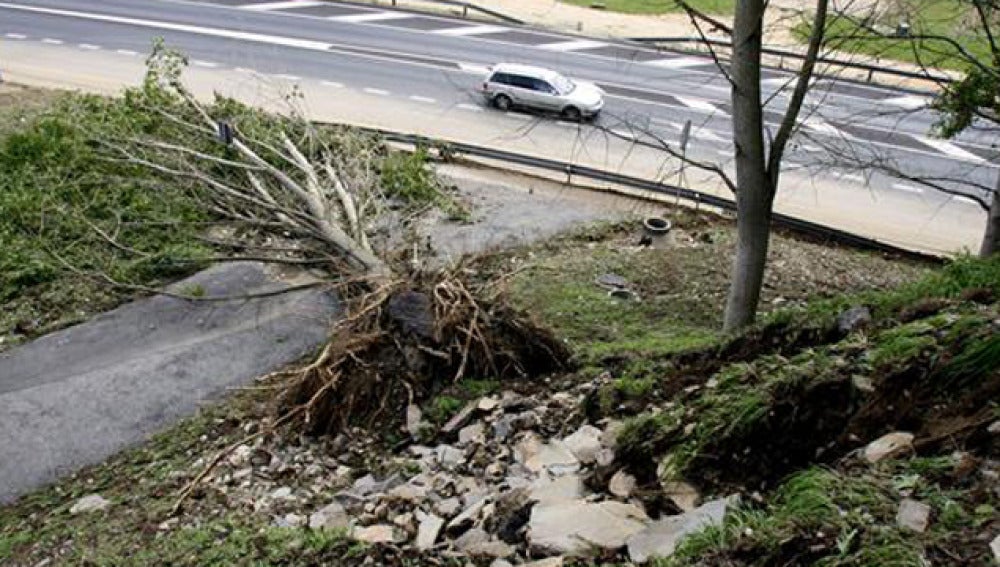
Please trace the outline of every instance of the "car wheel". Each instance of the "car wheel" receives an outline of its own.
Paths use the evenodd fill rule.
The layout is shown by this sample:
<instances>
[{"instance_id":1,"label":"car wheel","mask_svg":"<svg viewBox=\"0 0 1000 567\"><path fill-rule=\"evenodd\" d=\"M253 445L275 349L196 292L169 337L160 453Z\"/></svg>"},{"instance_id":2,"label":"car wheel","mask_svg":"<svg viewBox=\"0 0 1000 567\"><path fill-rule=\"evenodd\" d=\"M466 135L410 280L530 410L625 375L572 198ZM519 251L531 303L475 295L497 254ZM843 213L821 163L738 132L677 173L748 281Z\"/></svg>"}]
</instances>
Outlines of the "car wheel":
<instances>
[{"instance_id":1,"label":"car wheel","mask_svg":"<svg viewBox=\"0 0 1000 567\"><path fill-rule=\"evenodd\" d=\"M502 111L506 111L510 109L512 105L511 99L505 95L501 94L494 97L493 102L494 106L498 109Z\"/></svg>"},{"instance_id":2,"label":"car wheel","mask_svg":"<svg viewBox=\"0 0 1000 567\"><path fill-rule=\"evenodd\" d=\"M570 106L563 109L562 113L562 117L570 121L580 121L582 117L582 113L577 107Z\"/></svg>"}]
</instances>

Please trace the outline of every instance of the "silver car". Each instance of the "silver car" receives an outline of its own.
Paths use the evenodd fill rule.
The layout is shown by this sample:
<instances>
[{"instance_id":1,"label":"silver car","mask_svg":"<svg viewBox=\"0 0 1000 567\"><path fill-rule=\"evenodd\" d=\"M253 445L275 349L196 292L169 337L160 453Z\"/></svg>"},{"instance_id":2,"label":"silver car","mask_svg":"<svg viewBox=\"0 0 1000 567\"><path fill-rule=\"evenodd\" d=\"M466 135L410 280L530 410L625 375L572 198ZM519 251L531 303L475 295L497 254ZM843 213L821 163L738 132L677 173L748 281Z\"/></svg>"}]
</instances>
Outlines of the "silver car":
<instances>
[{"instance_id":1,"label":"silver car","mask_svg":"<svg viewBox=\"0 0 1000 567\"><path fill-rule=\"evenodd\" d=\"M554 71L542 68L515 64L499 64L490 68L489 72L484 79L481 90L487 101L500 110L507 110L514 107L528 108L558 113L568 120L578 120L597 117L604 105L604 92L592 83L570 79Z\"/></svg>"}]
</instances>

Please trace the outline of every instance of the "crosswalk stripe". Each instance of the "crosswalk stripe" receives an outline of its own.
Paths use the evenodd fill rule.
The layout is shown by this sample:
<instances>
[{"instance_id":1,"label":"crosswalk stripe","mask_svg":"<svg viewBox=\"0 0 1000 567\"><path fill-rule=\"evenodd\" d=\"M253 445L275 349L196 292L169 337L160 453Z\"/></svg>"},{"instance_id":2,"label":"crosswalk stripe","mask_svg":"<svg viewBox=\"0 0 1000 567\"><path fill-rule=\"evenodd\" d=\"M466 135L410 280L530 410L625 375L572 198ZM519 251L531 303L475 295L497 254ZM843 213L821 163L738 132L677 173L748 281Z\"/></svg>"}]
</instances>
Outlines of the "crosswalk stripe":
<instances>
[{"instance_id":1,"label":"crosswalk stripe","mask_svg":"<svg viewBox=\"0 0 1000 567\"><path fill-rule=\"evenodd\" d=\"M675 58L655 60L645 62L645 64L667 68L681 68L699 65L703 65L709 62L708 60L702 58L688 57L679 57Z\"/></svg>"},{"instance_id":2,"label":"crosswalk stripe","mask_svg":"<svg viewBox=\"0 0 1000 567\"><path fill-rule=\"evenodd\" d=\"M449 28L434 30L431 33L442 35L459 36L479 35L509 31L506 27L491 25L477 25L464 27Z\"/></svg>"},{"instance_id":3,"label":"crosswalk stripe","mask_svg":"<svg viewBox=\"0 0 1000 567\"><path fill-rule=\"evenodd\" d=\"M326 19L343 22L358 23L403 19L417 17L412 14L397 12L373 12L371 13L345 15L337 16L333 16Z\"/></svg>"},{"instance_id":4,"label":"crosswalk stripe","mask_svg":"<svg viewBox=\"0 0 1000 567\"><path fill-rule=\"evenodd\" d=\"M288 0L272 2L259 3L240 6L240 9L255 11L264 11L281 10L291 8L318 6L323 4L323 2L312 0Z\"/></svg>"},{"instance_id":5,"label":"crosswalk stripe","mask_svg":"<svg viewBox=\"0 0 1000 567\"><path fill-rule=\"evenodd\" d=\"M945 154L958 159L978 163L986 162L987 160L969 152L947 141L943 140L923 137L918 137L919 141Z\"/></svg>"},{"instance_id":6,"label":"crosswalk stripe","mask_svg":"<svg viewBox=\"0 0 1000 567\"><path fill-rule=\"evenodd\" d=\"M609 44L603 42L591 40L575 40L571 41L564 41L545 44L536 46L542 49L557 51L573 51L598 48L606 46Z\"/></svg>"}]
</instances>

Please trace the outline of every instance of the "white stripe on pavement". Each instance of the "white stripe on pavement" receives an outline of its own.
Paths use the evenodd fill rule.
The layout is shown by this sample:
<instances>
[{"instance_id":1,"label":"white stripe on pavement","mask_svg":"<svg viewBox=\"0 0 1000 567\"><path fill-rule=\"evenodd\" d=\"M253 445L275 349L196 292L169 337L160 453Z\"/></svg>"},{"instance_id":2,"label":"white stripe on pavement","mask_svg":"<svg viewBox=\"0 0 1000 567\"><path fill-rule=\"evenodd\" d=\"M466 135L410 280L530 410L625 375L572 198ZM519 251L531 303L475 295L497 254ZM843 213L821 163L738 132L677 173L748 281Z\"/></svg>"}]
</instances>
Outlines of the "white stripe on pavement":
<instances>
[{"instance_id":1,"label":"white stripe on pavement","mask_svg":"<svg viewBox=\"0 0 1000 567\"><path fill-rule=\"evenodd\" d=\"M928 97L923 97L912 95L905 95L881 100L880 102L882 103L901 107L905 109L912 110L925 107L929 105L932 100Z\"/></svg>"},{"instance_id":2,"label":"white stripe on pavement","mask_svg":"<svg viewBox=\"0 0 1000 567\"><path fill-rule=\"evenodd\" d=\"M590 49L607 46L608 44L603 42L591 40L575 40L573 41L564 41L544 44L536 46L537 47L543 49L555 51L572 51Z\"/></svg>"},{"instance_id":3,"label":"white stripe on pavement","mask_svg":"<svg viewBox=\"0 0 1000 567\"><path fill-rule=\"evenodd\" d=\"M137 18L125 17L68 10L57 9L0 2L0 8L37 13L77 18L86 20L116 23L156 29L176 31L208 36L222 37L230 39L244 40L267 44L321 51L328 51L333 44L323 42L248 32L235 31L209 27L175 23ZM134 51L119 50L118 53L137 55Z\"/></svg>"},{"instance_id":4,"label":"white stripe on pavement","mask_svg":"<svg viewBox=\"0 0 1000 567\"><path fill-rule=\"evenodd\" d=\"M137 56L138 52L131 50L120 49L116 50L117 55L118 54L128 56Z\"/></svg>"},{"instance_id":5,"label":"white stripe on pavement","mask_svg":"<svg viewBox=\"0 0 1000 567\"><path fill-rule=\"evenodd\" d=\"M920 194L924 192L922 188L904 184L897 183L892 185L893 188L897 190L911 193L915 193Z\"/></svg>"},{"instance_id":6,"label":"white stripe on pavement","mask_svg":"<svg viewBox=\"0 0 1000 567\"><path fill-rule=\"evenodd\" d=\"M363 92L374 95L381 96L389 96L390 92L382 89L372 88L363 88Z\"/></svg>"},{"instance_id":7,"label":"white stripe on pavement","mask_svg":"<svg viewBox=\"0 0 1000 567\"><path fill-rule=\"evenodd\" d=\"M429 104L433 104L437 101L433 98L416 95L410 95L409 99L414 101Z\"/></svg>"},{"instance_id":8,"label":"white stripe on pavement","mask_svg":"<svg viewBox=\"0 0 1000 567\"><path fill-rule=\"evenodd\" d=\"M62 45L64 43L63 40L48 38L43 38L41 41L46 44L58 45Z\"/></svg>"},{"instance_id":9,"label":"white stripe on pavement","mask_svg":"<svg viewBox=\"0 0 1000 567\"><path fill-rule=\"evenodd\" d=\"M958 159L978 163L985 163L987 160L969 152L947 141L938 139L919 137L918 140L925 144L930 146L945 154Z\"/></svg>"},{"instance_id":10,"label":"white stripe on pavement","mask_svg":"<svg viewBox=\"0 0 1000 567\"><path fill-rule=\"evenodd\" d=\"M490 69L486 66L468 63L463 63L459 62L458 65L460 69L464 72L473 74L484 75L488 73Z\"/></svg>"},{"instance_id":11,"label":"white stripe on pavement","mask_svg":"<svg viewBox=\"0 0 1000 567\"><path fill-rule=\"evenodd\" d=\"M718 135L709 129L701 128L691 130L691 135L696 138L708 141L719 142L730 142L730 140Z\"/></svg>"},{"instance_id":12,"label":"white stripe on pavement","mask_svg":"<svg viewBox=\"0 0 1000 567\"><path fill-rule=\"evenodd\" d=\"M433 30L431 33L443 35L456 36L463 36L496 33L507 31L510 28L492 25L478 25L472 26Z\"/></svg>"},{"instance_id":13,"label":"white stripe on pavement","mask_svg":"<svg viewBox=\"0 0 1000 567\"><path fill-rule=\"evenodd\" d=\"M705 112L726 115L714 105L704 100L677 96L675 95L678 101L688 107Z\"/></svg>"},{"instance_id":14,"label":"white stripe on pavement","mask_svg":"<svg viewBox=\"0 0 1000 567\"><path fill-rule=\"evenodd\" d=\"M649 61L645 62L645 64L651 65L659 67L674 68L674 69L706 64L710 62L709 60L701 58L689 57L676 57L678 58L673 58Z\"/></svg>"},{"instance_id":15,"label":"white stripe on pavement","mask_svg":"<svg viewBox=\"0 0 1000 567\"><path fill-rule=\"evenodd\" d=\"M6 32L5 37L12 39L22 40L27 38L27 36L23 34L15 33L7 33Z\"/></svg>"},{"instance_id":16,"label":"white stripe on pavement","mask_svg":"<svg viewBox=\"0 0 1000 567\"><path fill-rule=\"evenodd\" d=\"M371 13L346 15L330 17L326 19L344 22L358 23L382 21L411 18L416 17L415 15L406 13L396 12L375 12Z\"/></svg>"},{"instance_id":17,"label":"white stripe on pavement","mask_svg":"<svg viewBox=\"0 0 1000 567\"><path fill-rule=\"evenodd\" d=\"M191 60L191 65L206 68L215 68L219 66L218 63L213 62L209 61L199 60Z\"/></svg>"},{"instance_id":18,"label":"white stripe on pavement","mask_svg":"<svg viewBox=\"0 0 1000 567\"><path fill-rule=\"evenodd\" d=\"M814 116L809 116L802 120L803 125L807 128L818 132L834 136L842 137L846 137L846 134L842 131L831 125L821 118Z\"/></svg>"},{"instance_id":19,"label":"white stripe on pavement","mask_svg":"<svg viewBox=\"0 0 1000 567\"><path fill-rule=\"evenodd\" d=\"M94 51L92 50L100 50L101 48L100 46L91 44L82 43L77 46L81 49Z\"/></svg>"},{"instance_id":20,"label":"white stripe on pavement","mask_svg":"<svg viewBox=\"0 0 1000 567\"><path fill-rule=\"evenodd\" d=\"M323 4L323 2L312 0L290 0L283 1L260 3L241 6L239 8L244 10L259 11L266 11L279 10L291 8L318 6Z\"/></svg>"},{"instance_id":21,"label":"white stripe on pavement","mask_svg":"<svg viewBox=\"0 0 1000 567\"><path fill-rule=\"evenodd\" d=\"M839 176L839 179L862 183L866 180L863 176L856 174L843 174Z\"/></svg>"},{"instance_id":22,"label":"white stripe on pavement","mask_svg":"<svg viewBox=\"0 0 1000 567\"><path fill-rule=\"evenodd\" d=\"M482 112L483 110L482 108L476 105L465 103L461 103L454 106L457 108L463 110L477 112Z\"/></svg>"},{"instance_id":23,"label":"white stripe on pavement","mask_svg":"<svg viewBox=\"0 0 1000 567\"><path fill-rule=\"evenodd\" d=\"M342 88L345 86L341 83L332 81L323 80L319 83L324 86L334 88Z\"/></svg>"},{"instance_id":24,"label":"white stripe on pavement","mask_svg":"<svg viewBox=\"0 0 1000 567\"><path fill-rule=\"evenodd\" d=\"M272 77L279 79L294 82L300 81L301 77L295 75L287 74L276 74Z\"/></svg>"}]
</instances>

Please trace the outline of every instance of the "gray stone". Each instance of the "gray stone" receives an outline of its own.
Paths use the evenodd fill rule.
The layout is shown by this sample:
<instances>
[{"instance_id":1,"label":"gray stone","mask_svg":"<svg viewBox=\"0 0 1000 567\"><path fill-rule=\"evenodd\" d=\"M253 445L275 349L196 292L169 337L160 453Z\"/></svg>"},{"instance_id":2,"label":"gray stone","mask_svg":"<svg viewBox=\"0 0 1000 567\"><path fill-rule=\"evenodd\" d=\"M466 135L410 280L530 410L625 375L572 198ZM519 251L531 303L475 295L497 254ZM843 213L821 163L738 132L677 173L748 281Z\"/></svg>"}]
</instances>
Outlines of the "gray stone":
<instances>
[{"instance_id":1,"label":"gray stone","mask_svg":"<svg viewBox=\"0 0 1000 567\"><path fill-rule=\"evenodd\" d=\"M610 420L605 426L600 437L600 441L603 446L609 449L616 449L618 442L618 436L624 425L624 422L616 420Z\"/></svg>"},{"instance_id":2,"label":"gray stone","mask_svg":"<svg viewBox=\"0 0 1000 567\"><path fill-rule=\"evenodd\" d=\"M679 515L662 518L628 538L628 551L630 559L636 563L644 563L654 557L669 557L684 537L702 530L709 526L721 524L729 506L738 502L737 497L732 497L710 501L692 511Z\"/></svg>"},{"instance_id":3,"label":"gray stone","mask_svg":"<svg viewBox=\"0 0 1000 567\"><path fill-rule=\"evenodd\" d=\"M991 423L987 428L987 432L995 435L1000 434L1000 419Z\"/></svg>"},{"instance_id":4,"label":"gray stone","mask_svg":"<svg viewBox=\"0 0 1000 567\"><path fill-rule=\"evenodd\" d=\"M459 466L465 462L465 455L463 451L450 445L439 445L436 449L436 457L440 465L446 469L451 470Z\"/></svg>"},{"instance_id":5,"label":"gray stone","mask_svg":"<svg viewBox=\"0 0 1000 567\"><path fill-rule=\"evenodd\" d=\"M478 408L478 401L472 401L465 406L444 425L441 430L443 434L452 434L467 423L474 413Z\"/></svg>"},{"instance_id":6,"label":"gray stone","mask_svg":"<svg viewBox=\"0 0 1000 567\"><path fill-rule=\"evenodd\" d=\"M481 558L505 558L514 555L515 551L514 547L502 541L492 540L468 546L461 551L472 557Z\"/></svg>"},{"instance_id":7,"label":"gray stone","mask_svg":"<svg viewBox=\"0 0 1000 567\"><path fill-rule=\"evenodd\" d=\"M608 486L609 492L615 496L622 499L628 499L636 488L636 481L635 477L621 470L611 477Z\"/></svg>"},{"instance_id":8,"label":"gray stone","mask_svg":"<svg viewBox=\"0 0 1000 567\"><path fill-rule=\"evenodd\" d=\"M648 520L643 510L633 505L612 501L593 503L582 501L572 501L546 506L535 506L532 510L529 526L528 539L531 551L543 555L576 555L585 554L593 547L610 550L624 547L629 538L643 530Z\"/></svg>"},{"instance_id":9,"label":"gray stone","mask_svg":"<svg viewBox=\"0 0 1000 567\"><path fill-rule=\"evenodd\" d=\"M294 498L292 490L290 487L279 487L270 493L269 496L272 500L293 500Z\"/></svg>"},{"instance_id":10,"label":"gray stone","mask_svg":"<svg viewBox=\"0 0 1000 567\"><path fill-rule=\"evenodd\" d=\"M310 515L308 524L311 529L327 529L336 530L349 528L351 523L351 519L344 507L339 502L333 502Z\"/></svg>"},{"instance_id":11,"label":"gray stone","mask_svg":"<svg viewBox=\"0 0 1000 567\"><path fill-rule=\"evenodd\" d=\"M597 453L602 449L601 439L602 431L590 425L583 425L574 433L563 439L563 442L570 451L581 463L586 464L594 462Z\"/></svg>"},{"instance_id":12,"label":"gray stone","mask_svg":"<svg viewBox=\"0 0 1000 567\"><path fill-rule=\"evenodd\" d=\"M416 503L426 498L429 491L429 487L411 482L394 488L385 494L388 499L411 503Z\"/></svg>"},{"instance_id":13,"label":"gray stone","mask_svg":"<svg viewBox=\"0 0 1000 567\"><path fill-rule=\"evenodd\" d=\"M487 503L488 498L481 498L470 505L460 514L451 520L447 525L446 530L453 535L461 533L470 528L478 518L482 510Z\"/></svg>"},{"instance_id":14,"label":"gray stone","mask_svg":"<svg viewBox=\"0 0 1000 567\"><path fill-rule=\"evenodd\" d=\"M273 523L276 527L291 528L300 527L304 524L306 520L303 516L293 513L289 513L284 516L275 518Z\"/></svg>"},{"instance_id":15,"label":"gray stone","mask_svg":"<svg viewBox=\"0 0 1000 567\"><path fill-rule=\"evenodd\" d=\"M496 440L502 442L507 440L514 430L513 422L514 418L511 416L505 415L495 421L492 425L493 435Z\"/></svg>"},{"instance_id":16,"label":"gray stone","mask_svg":"<svg viewBox=\"0 0 1000 567\"><path fill-rule=\"evenodd\" d=\"M536 434L528 434L515 448L515 459L522 464L529 470L535 473L539 473L546 470L555 475L567 474L577 471L580 466L579 462L562 441L555 440L544 444Z\"/></svg>"},{"instance_id":17,"label":"gray stone","mask_svg":"<svg viewBox=\"0 0 1000 567\"><path fill-rule=\"evenodd\" d=\"M678 482L666 482L662 484L663 491L668 498L683 512L690 512L697 508L701 498L697 489L693 486L685 482L676 481Z\"/></svg>"},{"instance_id":18,"label":"gray stone","mask_svg":"<svg viewBox=\"0 0 1000 567\"><path fill-rule=\"evenodd\" d=\"M484 423L478 422L462 428L459 432L457 445L460 447L466 446L470 444L481 443L485 441Z\"/></svg>"},{"instance_id":19,"label":"gray stone","mask_svg":"<svg viewBox=\"0 0 1000 567\"><path fill-rule=\"evenodd\" d=\"M489 567L514 567L510 562L503 559L496 559L491 562Z\"/></svg>"},{"instance_id":20,"label":"gray stone","mask_svg":"<svg viewBox=\"0 0 1000 567\"><path fill-rule=\"evenodd\" d=\"M623 289L629 287L629 282L620 275L612 273L607 273L599 276L595 279L595 283L600 286L610 290L617 289Z\"/></svg>"},{"instance_id":21,"label":"gray stone","mask_svg":"<svg viewBox=\"0 0 1000 567\"><path fill-rule=\"evenodd\" d=\"M460 536L454 540L455 547L460 551L466 552L469 548L490 541L490 536L487 532L480 528L473 528L468 530Z\"/></svg>"},{"instance_id":22,"label":"gray stone","mask_svg":"<svg viewBox=\"0 0 1000 567\"><path fill-rule=\"evenodd\" d=\"M418 436L423 425L422 417L422 413L419 407L413 404L407 405L406 414L406 429L409 434L414 437Z\"/></svg>"},{"instance_id":23,"label":"gray stone","mask_svg":"<svg viewBox=\"0 0 1000 567\"><path fill-rule=\"evenodd\" d=\"M111 502L103 497L99 494L90 494L79 499L70 509L70 513L74 515L84 513L104 510L110 506Z\"/></svg>"},{"instance_id":24,"label":"gray stone","mask_svg":"<svg viewBox=\"0 0 1000 567\"><path fill-rule=\"evenodd\" d=\"M244 444L238 446L228 455L227 460L230 465L235 468L240 468L245 466L249 463L254 451L250 446Z\"/></svg>"},{"instance_id":25,"label":"gray stone","mask_svg":"<svg viewBox=\"0 0 1000 567\"><path fill-rule=\"evenodd\" d=\"M551 557L522 564L522 567L563 567L565 563L564 557Z\"/></svg>"},{"instance_id":26,"label":"gray stone","mask_svg":"<svg viewBox=\"0 0 1000 567\"><path fill-rule=\"evenodd\" d=\"M435 508L437 512L446 518L450 518L457 514L461 508L461 503L459 499L455 497L444 499L437 503L436 502Z\"/></svg>"},{"instance_id":27,"label":"gray stone","mask_svg":"<svg viewBox=\"0 0 1000 567\"><path fill-rule=\"evenodd\" d=\"M352 537L356 540L372 544L381 543L393 543L396 539L394 525L379 524L355 529L352 533Z\"/></svg>"},{"instance_id":28,"label":"gray stone","mask_svg":"<svg viewBox=\"0 0 1000 567\"><path fill-rule=\"evenodd\" d=\"M417 516L419 523L418 530L415 542L417 549L424 551L431 549L434 545L445 523L443 519L433 514L427 514L418 511Z\"/></svg>"},{"instance_id":29,"label":"gray stone","mask_svg":"<svg viewBox=\"0 0 1000 567\"><path fill-rule=\"evenodd\" d=\"M552 479L544 474L531 484L530 495L531 500L538 502L538 505L545 505L569 501L577 500L583 497L583 480L576 474L563 475Z\"/></svg>"},{"instance_id":30,"label":"gray stone","mask_svg":"<svg viewBox=\"0 0 1000 567\"><path fill-rule=\"evenodd\" d=\"M990 545L994 558L994 562L1000 565L1000 534L998 534L992 541Z\"/></svg>"},{"instance_id":31,"label":"gray stone","mask_svg":"<svg viewBox=\"0 0 1000 567\"><path fill-rule=\"evenodd\" d=\"M904 498L901 502L897 514L896 519L897 525L901 528L911 530L915 532L921 533L925 532L928 527L931 509L928 505L916 500L908 498Z\"/></svg>"},{"instance_id":32,"label":"gray stone","mask_svg":"<svg viewBox=\"0 0 1000 567\"><path fill-rule=\"evenodd\" d=\"M864 306L856 306L842 312L837 319L838 330L842 333L850 333L867 327L872 321L872 316L870 310Z\"/></svg>"},{"instance_id":33,"label":"gray stone","mask_svg":"<svg viewBox=\"0 0 1000 567\"><path fill-rule=\"evenodd\" d=\"M480 399L477 405L478 410L484 413L488 413L492 412L500 406L500 400L494 397L485 397Z\"/></svg>"},{"instance_id":34,"label":"gray stone","mask_svg":"<svg viewBox=\"0 0 1000 567\"><path fill-rule=\"evenodd\" d=\"M876 463L886 458L891 458L912 450L912 442L915 436L911 433L905 432L893 432L883 436L868 444L864 450L864 457L870 463Z\"/></svg>"}]
</instances>

